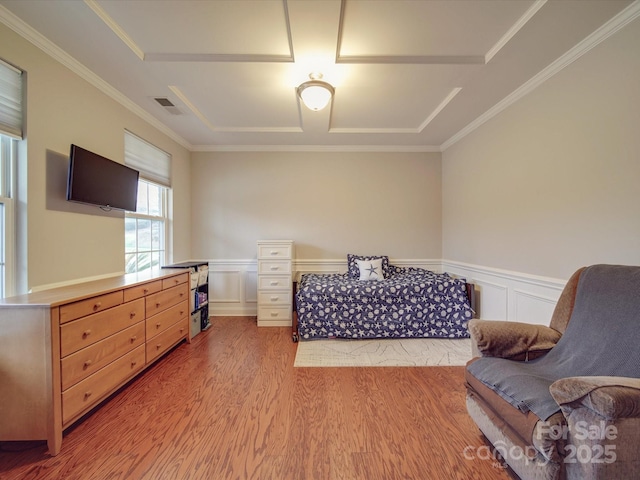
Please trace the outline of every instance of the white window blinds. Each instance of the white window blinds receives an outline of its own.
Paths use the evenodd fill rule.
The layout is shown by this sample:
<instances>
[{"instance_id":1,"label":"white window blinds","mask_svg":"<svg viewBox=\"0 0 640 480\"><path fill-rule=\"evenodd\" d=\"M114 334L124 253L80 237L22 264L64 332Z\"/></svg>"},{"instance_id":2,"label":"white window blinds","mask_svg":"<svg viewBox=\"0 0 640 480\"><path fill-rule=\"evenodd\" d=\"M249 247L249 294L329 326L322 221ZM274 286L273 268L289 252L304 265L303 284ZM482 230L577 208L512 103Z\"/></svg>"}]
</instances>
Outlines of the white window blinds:
<instances>
[{"instance_id":1,"label":"white window blinds","mask_svg":"<svg viewBox=\"0 0 640 480\"><path fill-rule=\"evenodd\" d=\"M143 140L130 132L125 131L125 164L139 171L141 177L147 180L167 187L171 187L171 155Z\"/></svg>"},{"instance_id":2,"label":"white window blinds","mask_svg":"<svg viewBox=\"0 0 640 480\"><path fill-rule=\"evenodd\" d=\"M22 72L14 67L0 60L0 133L8 135L15 138L21 139L23 134L22 121Z\"/></svg>"}]
</instances>

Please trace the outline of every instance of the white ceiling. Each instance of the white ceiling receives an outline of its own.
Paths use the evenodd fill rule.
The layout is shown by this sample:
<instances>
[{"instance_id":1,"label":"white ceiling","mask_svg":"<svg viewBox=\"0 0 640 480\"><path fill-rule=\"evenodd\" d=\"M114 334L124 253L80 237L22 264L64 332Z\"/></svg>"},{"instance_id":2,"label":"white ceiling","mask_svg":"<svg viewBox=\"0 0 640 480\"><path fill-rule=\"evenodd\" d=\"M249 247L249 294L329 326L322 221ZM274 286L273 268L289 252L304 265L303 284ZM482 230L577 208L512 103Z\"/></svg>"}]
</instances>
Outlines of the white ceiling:
<instances>
[{"instance_id":1,"label":"white ceiling","mask_svg":"<svg viewBox=\"0 0 640 480\"><path fill-rule=\"evenodd\" d=\"M304 149L354 149L416 151L442 150L482 122L639 14L638 1L624 0L341 0L200 0L196 1L108 0L0 0L0 20L62 61L191 150ZM335 97L327 109L313 113L298 101L295 88L317 70L335 87ZM154 97L168 98L174 105L173 113L157 104Z\"/></svg>"}]
</instances>

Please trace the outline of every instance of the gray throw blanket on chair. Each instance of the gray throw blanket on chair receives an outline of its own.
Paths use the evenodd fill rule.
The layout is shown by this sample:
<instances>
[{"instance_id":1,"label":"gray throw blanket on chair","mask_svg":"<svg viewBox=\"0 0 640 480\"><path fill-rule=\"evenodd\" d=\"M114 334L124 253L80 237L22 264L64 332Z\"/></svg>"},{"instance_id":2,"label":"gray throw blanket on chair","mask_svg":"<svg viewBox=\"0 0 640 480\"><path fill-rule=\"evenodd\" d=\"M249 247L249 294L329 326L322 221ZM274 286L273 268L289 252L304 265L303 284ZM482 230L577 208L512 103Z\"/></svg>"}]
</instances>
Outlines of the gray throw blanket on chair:
<instances>
[{"instance_id":1,"label":"gray throw blanket on chair","mask_svg":"<svg viewBox=\"0 0 640 480\"><path fill-rule=\"evenodd\" d=\"M468 366L469 372L511 404L524 412L531 411L544 421L560 409L549 392L549 386L558 379L575 376L616 376L640 378L640 267L608 265L593 265L582 272L578 285L575 304L567 329L555 347L547 355L526 363L497 358L483 357Z\"/></svg>"}]
</instances>

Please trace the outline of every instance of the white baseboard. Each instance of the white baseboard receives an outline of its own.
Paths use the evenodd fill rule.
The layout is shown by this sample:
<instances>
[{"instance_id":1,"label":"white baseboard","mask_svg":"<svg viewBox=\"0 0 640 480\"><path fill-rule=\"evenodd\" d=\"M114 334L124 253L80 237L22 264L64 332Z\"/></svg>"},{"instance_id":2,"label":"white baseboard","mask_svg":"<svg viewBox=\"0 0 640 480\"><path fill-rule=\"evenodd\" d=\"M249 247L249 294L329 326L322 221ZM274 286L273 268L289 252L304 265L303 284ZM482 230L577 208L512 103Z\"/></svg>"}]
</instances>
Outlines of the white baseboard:
<instances>
[{"instance_id":1,"label":"white baseboard","mask_svg":"<svg viewBox=\"0 0 640 480\"><path fill-rule=\"evenodd\" d=\"M565 280L537 276L448 260L432 259L391 259L390 263L397 266L405 267L410 266L424 268L437 272L446 272L476 284L477 297L478 301L477 316L484 319L505 320L548 325L558 298L566 282ZM257 312L257 263L255 259L242 259L238 260L215 260L210 262L209 275L209 311L211 316L255 316ZM293 261L294 280L304 273L341 273L347 271L346 259L299 259Z\"/></svg>"}]
</instances>

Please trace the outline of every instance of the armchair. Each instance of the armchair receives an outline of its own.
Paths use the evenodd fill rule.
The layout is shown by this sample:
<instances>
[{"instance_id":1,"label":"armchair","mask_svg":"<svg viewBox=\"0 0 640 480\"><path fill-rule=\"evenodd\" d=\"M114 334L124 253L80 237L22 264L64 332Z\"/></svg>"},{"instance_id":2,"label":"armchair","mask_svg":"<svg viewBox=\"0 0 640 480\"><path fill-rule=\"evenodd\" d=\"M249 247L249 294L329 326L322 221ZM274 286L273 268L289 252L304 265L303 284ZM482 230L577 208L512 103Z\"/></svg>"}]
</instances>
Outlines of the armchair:
<instances>
[{"instance_id":1,"label":"armchair","mask_svg":"<svg viewBox=\"0 0 640 480\"><path fill-rule=\"evenodd\" d=\"M522 479L628 479L640 477L640 334L640 267L596 265L576 271L568 281L557 303L549 327L512 322L473 320L468 323L476 357L468 363L465 372L467 410L479 428L508 466Z\"/></svg>"}]
</instances>

